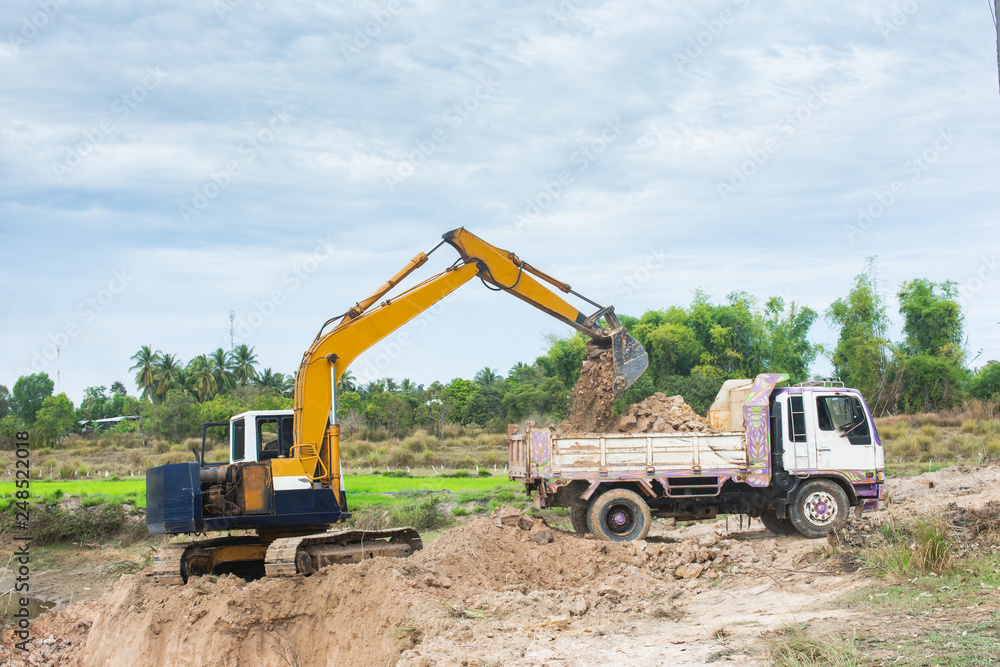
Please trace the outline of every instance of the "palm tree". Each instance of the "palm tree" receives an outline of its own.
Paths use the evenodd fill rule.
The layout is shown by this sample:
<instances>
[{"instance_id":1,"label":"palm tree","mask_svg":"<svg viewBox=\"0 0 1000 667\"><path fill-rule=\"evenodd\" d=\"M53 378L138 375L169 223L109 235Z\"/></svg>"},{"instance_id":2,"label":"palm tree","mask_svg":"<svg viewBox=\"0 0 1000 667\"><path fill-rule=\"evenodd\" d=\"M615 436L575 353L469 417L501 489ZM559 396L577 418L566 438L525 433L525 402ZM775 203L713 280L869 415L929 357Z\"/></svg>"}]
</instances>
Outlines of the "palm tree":
<instances>
[{"instance_id":1,"label":"palm tree","mask_svg":"<svg viewBox=\"0 0 1000 667\"><path fill-rule=\"evenodd\" d=\"M220 347L209 355L209 359L212 365L212 370L216 385L216 389L219 393L223 393L231 389L235 386L235 381L231 370L232 362L232 358L229 352Z\"/></svg>"},{"instance_id":2,"label":"palm tree","mask_svg":"<svg viewBox=\"0 0 1000 667\"><path fill-rule=\"evenodd\" d=\"M152 400L156 394L156 367L161 357L160 351L153 351L150 346L142 346L138 352L129 358L136 363L128 370L137 371L135 379L137 388L141 390L141 397Z\"/></svg>"},{"instance_id":3,"label":"palm tree","mask_svg":"<svg viewBox=\"0 0 1000 667\"><path fill-rule=\"evenodd\" d=\"M166 396L171 389L183 386L183 368L176 354L164 354L160 358L155 368L155 373L156 395L161 398Z\"/></svg>"},{"instance_id":4,"label":"palm tree","mask_svg":"<svg viewBox=\"0 0 1000 667\"><path fill-rule=\"evenodd\" d=\"M295 376L291 375L284 375L281 385L281 392L282 396L290 398L294 397Z\"/></svg>"},{"instance_id":5,"label":"palm tree","mask_svg":"<svg viewBox=\"0 0 1000 667\"><path fill-rule=\"evenodd\" d=\"M338 391L343 392L350 392L357 391L357 381L352 371L346 370L342 374L337 386Z\"/></svg>"},{"instance_id":6,"label":"palm tree","mask_svg":"<svg viewBox=\"0 0 1000 667\"><path fill-rule=\"evenodd\" d=\"M407 395L418 391L418 386L408 378L404 378L399 385L399 389L402 394Z\"/></svg>"},{"instance_id":7,"label":"palm tree","mask_svg":"<svg viewBox=\"0 0 1000 667\"><path fill-rule=\"evenodd\" d=\"M283 395L287 382L283 373L275 373L269 368L265 368L259 376L257 380L257 385L266 391L272 392L278 395Z\"/></svg>"},{"instance_id":8,"label":"palm tree","mask_svg":"<svg viewBox=\"0 0 1000 667\"><path fill-rule=\"evenodd\" d=\"M258 373L256 369L258 362L254 349L246 344L242 344L234 350L232 357L232 369L234 377L241 387L245 387L249 382L258 378Z\"/></svg>"},{"instance_id":9,"label":"palm tree","mask_svg":"<svg viewBox=\"0 0 1000 667\"><path fill-rule=\"evenodd\" d=\"M484 367L475 375L474 380L477 385L484 387L490 386L502 377L494 370L488 367Z\"/></svg>"},{"instance_id":10,"label":"palm tree","mask_svg":"<svg viewBox=\"0 0 1000 667\"><path fill-rule=\"evenodd\" d=\"M191 360L187 368L188 381L190 382L190 388L198 397L201 402L209 400L215 395L217 386L215 377L213 373L213 365L212 361L208 356L203 354Z\"/></svg>"}]
</instances>

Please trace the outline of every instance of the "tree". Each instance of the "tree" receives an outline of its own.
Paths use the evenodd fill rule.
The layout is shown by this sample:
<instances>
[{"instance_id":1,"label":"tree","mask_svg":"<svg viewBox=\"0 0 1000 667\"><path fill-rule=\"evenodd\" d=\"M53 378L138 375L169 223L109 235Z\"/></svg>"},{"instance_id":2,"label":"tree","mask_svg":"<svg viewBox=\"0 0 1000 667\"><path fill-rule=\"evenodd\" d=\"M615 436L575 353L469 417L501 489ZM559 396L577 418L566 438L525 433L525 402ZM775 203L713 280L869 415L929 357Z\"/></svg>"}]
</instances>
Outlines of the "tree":
<instances>
[{"instance_id":1,"label":"tree","mask_svg":"<svg viewBox=\"0 0 1000 667\"><path fill-rule=\"evenodd\" d=\"M182 389L174 389L168 391L154 408L149 420L148 431L151 435L177 443L181 442L185 437L192 437L198 434L200 425L198 405L190 393ZM226 420L235 413L229 413Z\"/></svg>"},{"instance_id":2,"label":"tree","mask_svg":"<svg viewBox=\"0 0 1000 667\"><path fill-rule=\"evenodd\" d=\"M56 396L50 396L46 397L37 413L35 424L35 429L40 439L47 444L56 445L61 438L76 426L76 421L72 403L64 392Z\"/></svg>"},{"instance_id":3,"label":"tree","mask_svg":"<svg viewBox=\"0 0 1000 667\"><path fill-rule=\"evenodd\" d=\"M902 349L910 356L924 354L954 359L959 363L964 360L963 341L964 316L958 301L959 294L955 282L936 283L922 279L916 279L902 284L898 296L900 303L900 313L904 318L903 333L907 336Z\"/></svg>"},{"instance_id":4,"label":"tree","mask_svg":"<svg viewBox=\"0 0 1000 667\"><path fill-rule=\"evenodd\" d=\"M110 390L112 394L117 395L123 396L127 396L127 390L123 383L119 381L115 381L112 385Z\"/></svg>"},{"instance_id":5,"label":"tree","mask_svg":"<svg viewBox=\"0 0 1000 667\"><path fill-rule=\"evenodd\" d=\"M900 407L907 412L935 411L953 408L965 400L964 386L968 381L970 373L964 368L963 329L964 318L958 299L957 287L953 282L935 283L921 278L902 283L899 293L900 313L904 319L903 333L907 336L899 352L905 357L901 363L900 386Z\"/></svg>"},{"instance_id":6,"label":"tree","mask_svg":"<svg viewBox=\"0 0 1000 667\"><path fill-rule=\"evenodd\" d=\"M338 391L343 392L353 392L357 390L357 379L351 370L345 370L342 374L337 386Z\"/></svg>"},{"instance_id":7,"label":"tree","mask_svg":"<svg viewBox=\"0 0 1000 667\"><path fill-rule=\"evenodd\" d=\"M550 347L546 354L536 359L536 365L542 367L545 376L557 378L567 387L573 386L579 378L583 362L586 357L586 345L589 338L584 334L579 332L567 338L560 338L553 336L549 338Z\"/></svg>"},{"instance_id":8,"label":"tree","mask_svg":"<svg viewBox=\"0 0 1000 667\"><path fill-rule=\"evenodd\" d=\"M184 377L182 364L176 354L164 354L158 360L155 366L155 394L158 399L162 399L173 389L183 388L184 382Z\"/></svg>"},{"instance_id":9,"label":"tree","mask_svg":"<svg viewBox=\"0 0 1000 667\"><path fill-rule=\"evenodd\" d=\"M873 258L869 263L869 272L855 276L854 286L846 298L836 300L826 312L826 318L832 326L840 329L838 341L832 359L836 373L846 384L860 390L876 414L882 414L893 407L895 396L894 379L897 370L892 362L893 346L886 336L888 320L885 304L877 289L877 266Z\"/></svg>"},{"instance_id":10,"label":"tree","mask_svg":"<svg viewBox=\"0 0 1000 667\"><path fill-rule=\"evenodd\" d=\"M154 352L150 346L142 346L138 352L131 356L130 360L137 362L128 370L136 372L135 382L137 387L141 392L141 398L156 400L156 367L160 360L161 354L159 350Z\"/></svg>"},{"instance_id":11,"label":"tree","mask_svg":"<svg viewBox=\"0 0 1000 667\"><path fill-rule=\"evenodd\" d=\"M244 343L239 346L234 350L232 358L232 367L233 375L236 381L241 387L245 387L250 382L257 379L258 373L256 369L258 365L258 360L253 348Z\"/></svg>"},{"instance_id":12,"label":"tree","mask_svg":"<svg viewBox=\"0 0 1000 667\"><path fill-rule=\"evenodd\" d=\"M270 392L277 395L283 395L286 381L284 374L274 372L269 368L265 368L259 376L257 380L258 385L267 392Z\"/></svg>"},{"instance_id":13,"label":"tree","mask_svg":"<svg viewBox=\"0 0 1000 667\"><path fill-rule=\"evenodd\" d=\"M97 387L89 387L84 390L84 397L77 411L76 416L79 421L103 419L117 415L111 414L112 410L112 398L107 395L107 389L103 386Z\"/></svg>"},{"instance_id":14,"label":"tree","mask_svg":"<svg viewBox=\"0 0 1000 667\"><path fill-rule=\"evenodd\" d=\"M904 360L901 367L899 405L902 410L909 413L930 412L952 409L964 402L965 396L962 387L967 379L967 371L948 358L926 354L918 354Z\"/></svg>"},{"instance_id":15,"label":"tree","mask_svg":"<svg viewBox=\"0 0 1000 667\"><path fill-rule=\"evenodd\" d=\"M187 375L189 387L202 403L209 400L217 393L217 384L212 361L208 356L203 354L196 357L189 362L187 369Z\"/></svg>"},{"instance_id":16,"label":"tree","mask_svg":"<svg viewBox=\"0 0 1000 667\"><path fill-rule=\"evenodd\" d=\"M12 413L12 401L10 393L7 387L3 385L0 385L0 420Z\"/></svg>"},{"instance_id":17,"label":"tree","mask_svg":"<svg viewBox=\"0 0 1000 667\"><path fill-rule=\"evenodd\" d=\"M209 359L211 362L213 375L215 380L216 391L220 393L225 393L235 387L235 380L232 373L232 359L230 354L220 347L209 355Z\"/></svg>"},{"instance_id":18,"label":"tree","mask_svg":"<svg viewBox=\"0 0 1000 667\"><path fill-rule=\"evenodd\" d=\"M503 419L505 413L499 392L493 387L493 385L479 387L467 400L462 417L464 423L474 423L484 427Z\"/></svg>"},{"instance_id":19,"label":"tree","mask_svg":"<svg viewBox=\"0 0 1000 667\"><path fill-rule=\"evenodd\" d=\"M791 377L791 383L804 382L809 376L809 369L820 351L820 346L810 343L808 339L809 330L818 318L818 313L808 307L800 308L793 302L786 308L784 300L779 297L773 297L767 302L763 315L762 329L766 332L766 336L763 366L758 372L787 372Z\"/></svg>"},{"instance_id":20,"label":"tree","mask_svg":"<svg viewBox=\"0 0 1000 667\"><path fill-rule=\"evenodd\" d=\"M36 415L41 408L45 398L52 396L54 388L54 383L45 372L19 377L13 388L11 403L14 412L23 423L29 425L34 424Z\"/></svg>"},{"instance_id":21,"label":"tree","mask_svg":"<svg viewBox=\"0 0 1000 667\"><path fill-rule=\"evenodd\" d=\"M493 369L489 367L485 367L477 372L474 378L474 382L480 387L487 387L492 385L499 380L503 378Z\"/></svg>"},{"instance_id":22,"label":"tree","mask_svg":"<svg viewBox=\"0 0 1000 667\"><path fill-rule=\"evenodd\" d=\"M464 414L466 404L471 397L476 391L476 385L471 381L460 378L454 378L447 386L445 390L445 396L453 406L454 414L461 419Z\"/></svg>"},{"instance_id":23,"label":"tree","mask_svg":"<svg viewBox=\"0 0 1000 667\"><path fill-rule=\"evenodd\" d=\"M981 400L988 400L996 398L1000 398L1000 362L992 361L979 371L972 379L970 383L970 394L974 397Z\"/></svg>"},{"instance_id":24,"label":"tree","mask_svg":"<svg viewBox=\"0 0 1000 667\"><path fill-rule=\"evenodd\" d=\"M422 386L416 384L408 378L404 378L399 385L399 391L405 395L410 395L422 390Z\"/></svg>"}]
</instances>

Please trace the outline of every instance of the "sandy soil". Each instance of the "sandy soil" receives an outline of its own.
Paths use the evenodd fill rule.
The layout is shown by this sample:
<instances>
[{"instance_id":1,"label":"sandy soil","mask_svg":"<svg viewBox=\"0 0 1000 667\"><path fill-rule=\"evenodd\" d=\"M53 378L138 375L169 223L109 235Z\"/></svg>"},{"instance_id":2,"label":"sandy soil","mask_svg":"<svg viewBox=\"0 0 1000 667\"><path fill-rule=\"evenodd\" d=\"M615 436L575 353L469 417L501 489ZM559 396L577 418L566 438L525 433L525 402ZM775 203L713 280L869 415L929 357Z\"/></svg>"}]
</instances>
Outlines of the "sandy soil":
<instances>
[{"instance_id":1,"label":"sandy soil","mask_svg":"<svg viewBox=\"0 0 1000 667\"><path fill-rule=\"evenodd\" d=\"M841 608L842 595L874 582L828 555L827 543L794 536L775 538L754 522L749 528L733 518L678 528L659 520L647 541L633 544L613 544L554 530L551 541L532 539L548 528L540 524L505 525L500 516L516 512L509 507L493 517L479 517L450 530L408 560L377 559L357 565L327 568L312 577L248 582L232 577L192 579L185 587L158 587L141 574L122 577L106 595L44 614L33 623L37 638L31 655L13 653L9 630L3 632L0 662L16 665L293 665L346 664L415 666L514 665L567 665L758 664L762 659L761 636L790 624L812 621L838 628L861 625L890 633L920 630L920 624L945 622L940 619L879 618ZM956 506L976 508L1000 499L1000 465L980 468L951 468L913 478L891 480L892 506L883 516L907 518ZM976 619L1000 609L1000 591L991 591L981 606L961 612Z\"/></svg>"}]
</instances>

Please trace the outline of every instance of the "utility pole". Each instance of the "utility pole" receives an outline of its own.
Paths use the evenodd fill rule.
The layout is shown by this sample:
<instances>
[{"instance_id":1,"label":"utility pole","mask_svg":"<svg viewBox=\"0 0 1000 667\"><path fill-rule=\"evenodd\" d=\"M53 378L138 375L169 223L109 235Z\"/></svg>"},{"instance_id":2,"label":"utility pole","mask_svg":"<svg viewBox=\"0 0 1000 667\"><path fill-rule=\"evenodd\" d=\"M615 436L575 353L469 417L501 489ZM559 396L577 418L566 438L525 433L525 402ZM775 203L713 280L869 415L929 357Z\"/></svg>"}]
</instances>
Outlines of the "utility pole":
<instances>
[{"instance_id":1,"label":"utility pole","mask_svg":"<svg viewBox=\"0 0 1000 667\"><path fill-rule=\"evenodd\" d=\"M229 313L230 327L230 333L231 353L235 352L234 351L234 329L235 311L231 310ZM1000 0L996 1L1000 2Z\"/></svg>"}]
</instances>

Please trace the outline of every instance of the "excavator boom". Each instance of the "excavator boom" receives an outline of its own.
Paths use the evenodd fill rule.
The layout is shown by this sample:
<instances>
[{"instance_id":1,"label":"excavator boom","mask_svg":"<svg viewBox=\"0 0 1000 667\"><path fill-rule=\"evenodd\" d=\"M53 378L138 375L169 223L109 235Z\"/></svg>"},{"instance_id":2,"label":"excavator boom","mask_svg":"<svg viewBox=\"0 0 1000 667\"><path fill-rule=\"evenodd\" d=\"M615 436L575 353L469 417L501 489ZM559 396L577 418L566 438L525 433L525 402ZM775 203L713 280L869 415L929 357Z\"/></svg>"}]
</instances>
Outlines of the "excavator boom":
<instances>
[{"instance_id":1,"label":"excavator boom","mask_svg":"<svg viewBox=\"0 0 1000 667\"><path fill-rule=\"evenodd\" d=\"M339 434L335 412L335 387L350 364L363 352L473 278L478 277L491 289L506 292L586 334L600 344L612 347L616 370L614 392L621 393L639 377L648 365L648 356L641 344L627 333L616 317L612 306L604 307L577 293L570 287L518 258L514 253L495 247L463 228L443 234L443 241L456 249L461 261L403 293L373 306L410 274L423 265L440 244L428 253L421 253L373 294L351 308L329 332L321 331L304 355L296 377L295 394L295 444L299 458L306 458L315 470L311 478L337 490L339 474ZM576 296L597 309L586 316L543 282L563 293Z\"/></svg>"}]
</instances>

